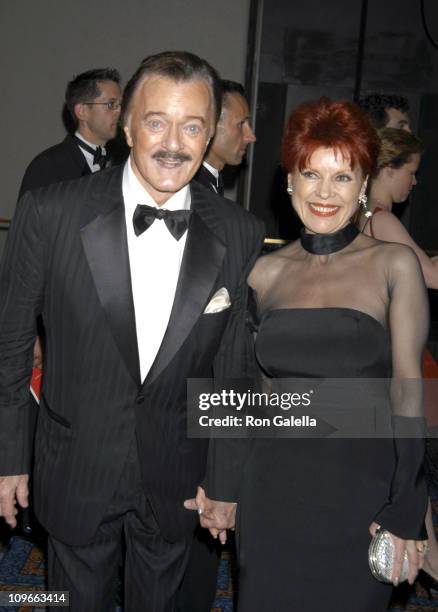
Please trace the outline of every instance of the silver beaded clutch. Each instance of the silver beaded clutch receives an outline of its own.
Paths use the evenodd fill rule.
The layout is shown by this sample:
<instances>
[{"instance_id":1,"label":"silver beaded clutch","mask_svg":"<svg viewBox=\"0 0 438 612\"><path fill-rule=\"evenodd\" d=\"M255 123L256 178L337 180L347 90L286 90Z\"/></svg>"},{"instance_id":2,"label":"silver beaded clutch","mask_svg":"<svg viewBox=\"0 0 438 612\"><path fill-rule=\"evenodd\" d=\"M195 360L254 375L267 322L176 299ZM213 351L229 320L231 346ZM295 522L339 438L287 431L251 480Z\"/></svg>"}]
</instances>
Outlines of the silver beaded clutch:
<instances>
[{"instance_id":1,"label":"silver beaded clutch","mask_svg":"<svg viewBox=\"0 0 438 612\"><path fill-rule=\"evenodd\" d=\"M379 528L372 540L369 548L368 557L370 569L374 577L381 582L391 583L391 578L394 561L395 547L391 536L389 532L381 528ZM405 556L399 578L399 582L407 581L408 573L408 561L407 554L405 551Z\"/></svg>"}]
</instances>

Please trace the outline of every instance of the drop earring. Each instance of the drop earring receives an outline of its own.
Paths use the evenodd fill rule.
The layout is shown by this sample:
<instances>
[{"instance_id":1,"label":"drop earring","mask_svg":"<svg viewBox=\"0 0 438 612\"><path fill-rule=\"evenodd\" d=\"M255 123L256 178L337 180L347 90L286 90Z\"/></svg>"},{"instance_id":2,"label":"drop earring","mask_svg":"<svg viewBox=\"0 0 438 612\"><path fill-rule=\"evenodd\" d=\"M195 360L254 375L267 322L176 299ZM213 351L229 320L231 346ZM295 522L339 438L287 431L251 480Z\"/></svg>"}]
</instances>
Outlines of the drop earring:
<instances>
[{"instance_id":1,"label":"drop earring","mask_svg":"<svg viewBox=\"0 0 438 612\"><path fill-rule=\"evenodd\" d=\"M293 187L292 185L288 185L287 189L287 193L290 195L294 194L293 193Z\"/></svg>"},{"instance_id":2,"label":"drop earring","mask_svg":"<svg viewBox=\"0 0 438 612\"><path fill-rule=\"evenodd\" d=\"M367 219L371 217L373 214L371 210L369 210L367 205L368 199L365 193L361 193L359 196L358 201L360 205L361 205L363 209L364 215Z\"/></svg>"}]
</instances>

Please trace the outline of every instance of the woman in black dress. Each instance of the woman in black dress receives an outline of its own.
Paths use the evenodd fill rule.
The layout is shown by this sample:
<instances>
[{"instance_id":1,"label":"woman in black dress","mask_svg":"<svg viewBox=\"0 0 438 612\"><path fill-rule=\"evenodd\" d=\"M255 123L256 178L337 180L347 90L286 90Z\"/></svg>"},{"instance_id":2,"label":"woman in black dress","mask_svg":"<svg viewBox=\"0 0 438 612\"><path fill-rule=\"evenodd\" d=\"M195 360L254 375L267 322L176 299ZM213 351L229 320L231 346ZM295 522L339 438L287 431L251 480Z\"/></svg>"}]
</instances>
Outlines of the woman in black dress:
<instances>
[{"instance_id":1,"label":"woman in black dress","mask_svg":"<svg viewBox=\"0 0 438 612\"><path fill-rule=\"evenodd\" d=\"M423 424L421 394L421 356L428 329L428 309L426 293L417 257L407 246L380 242L362 234L350 223L362 199L377 153L377 138L366 117L354 104L323 99L298 106L287 123L283 146L283 162L288 174L288 190L294 210L305 226L300 240L259 259L249 277L257 302L256 356L263 375L275 386L275 379L296 377L319 379L392 379L391 396L387 403L394 429L407 431L413 437ZM369 571L367 550L378 524L392 533L399 558L407 551L410 565L409 580L411 584L423 561L427 496L422 470L424 444L421 437L395 439L253 439L245 465L238 502L238 532L240 555L239 612L318 612L384 612L392 589L376 580ZM391 579L397 584L401 563L397 563ZM361 409L353 402L349 407L352 411Z\"/></svg>"}]
</instances>

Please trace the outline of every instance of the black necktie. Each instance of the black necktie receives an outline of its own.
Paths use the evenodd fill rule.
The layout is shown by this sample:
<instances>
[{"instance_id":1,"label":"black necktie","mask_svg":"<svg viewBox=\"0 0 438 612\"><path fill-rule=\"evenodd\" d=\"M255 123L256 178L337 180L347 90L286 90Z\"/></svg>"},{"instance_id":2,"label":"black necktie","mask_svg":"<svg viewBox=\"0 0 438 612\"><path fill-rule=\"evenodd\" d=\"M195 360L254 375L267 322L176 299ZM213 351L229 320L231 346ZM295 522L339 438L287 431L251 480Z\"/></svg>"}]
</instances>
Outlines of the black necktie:
<instances>
[{"instance_id":1,"label":"black necktie","mask_svg":"<svg viewBox=\"0 0 438 612\"><path fill-rule=\"evenodd\" d=\"M224 195L224 184L222 176L220 172L219 172L217 180L217 193L222 196Z\"/></svg>"},{"instance_id":2,"label":"black necktie","mask_svg":"<svg viewBox=\"0 0 438 612\"><path fill-rule=\"evenodd\" d=\"M101 170L105 168L107 163L109 159L108 155L103 153L102 148L99 146L95 149L83 141L79 137L74 136L74 140L78 145L80 147L92 155L93 155L93 165L99 165Z\"/></svg>"},{"instance_id":3,"label":"black necktie","mask_svg":"<svg viewBox=\"0 0 438 612\"><path fill-rule=\"evenodd\" d=\"M133 219L134 233L138 236L148 229L156 219L160 219L164 220L168 230L176 240L180 239L189 227L191 212L190 210L178 210L172 211L165 209L156 208L145 205L138 204L134 212Z\"/></svg>"}]
</instances>

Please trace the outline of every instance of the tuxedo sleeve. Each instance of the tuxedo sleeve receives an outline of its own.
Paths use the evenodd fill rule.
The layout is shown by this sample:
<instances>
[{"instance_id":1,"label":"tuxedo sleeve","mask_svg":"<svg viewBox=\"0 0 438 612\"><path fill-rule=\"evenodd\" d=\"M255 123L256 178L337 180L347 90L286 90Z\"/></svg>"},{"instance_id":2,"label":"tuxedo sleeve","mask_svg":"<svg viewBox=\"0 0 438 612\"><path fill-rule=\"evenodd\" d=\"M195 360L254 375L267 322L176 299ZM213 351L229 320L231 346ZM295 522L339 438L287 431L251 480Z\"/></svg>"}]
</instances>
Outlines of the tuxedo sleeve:
<instances>
[{"instance_id":1,"label":"tuxedo sleeve","mask_svg":"<svg viewBox=\"0 0 438 612\"><path fill-rule=\"evenodd\" d=\"M16 212L10 228L7 242L0 270L0 475L14 475L27 473L29 469L30 454L29 421L29 382L32 368L33 348L36 336L36 319L42 308L43 292L43 244L41 236L41 219L32 195L29 191L18 203Z\"/></svg>"},{"instance_id":2,"label":"tuxedo sleeve","mask_svg":"<svg viewBox=\"0 0 438 612\"><path fill-rule=\"evenodd\" d=\"M237 298L234 302L230 320L218 354L215 361L214 370L214 377L220 380L243 379L254 380L257 371L252 336L249 328L246 324L248 293L247 277L261 251L264 234L264 228L262 224L254 223L247 238L250 244L245 265L241 275ZM248 453L250 440L243 438L214 438L210 440L205 482L203 483L207 496L212 499L232 502L237 500L240 482Z\"/></svg>"}]
</instances>

